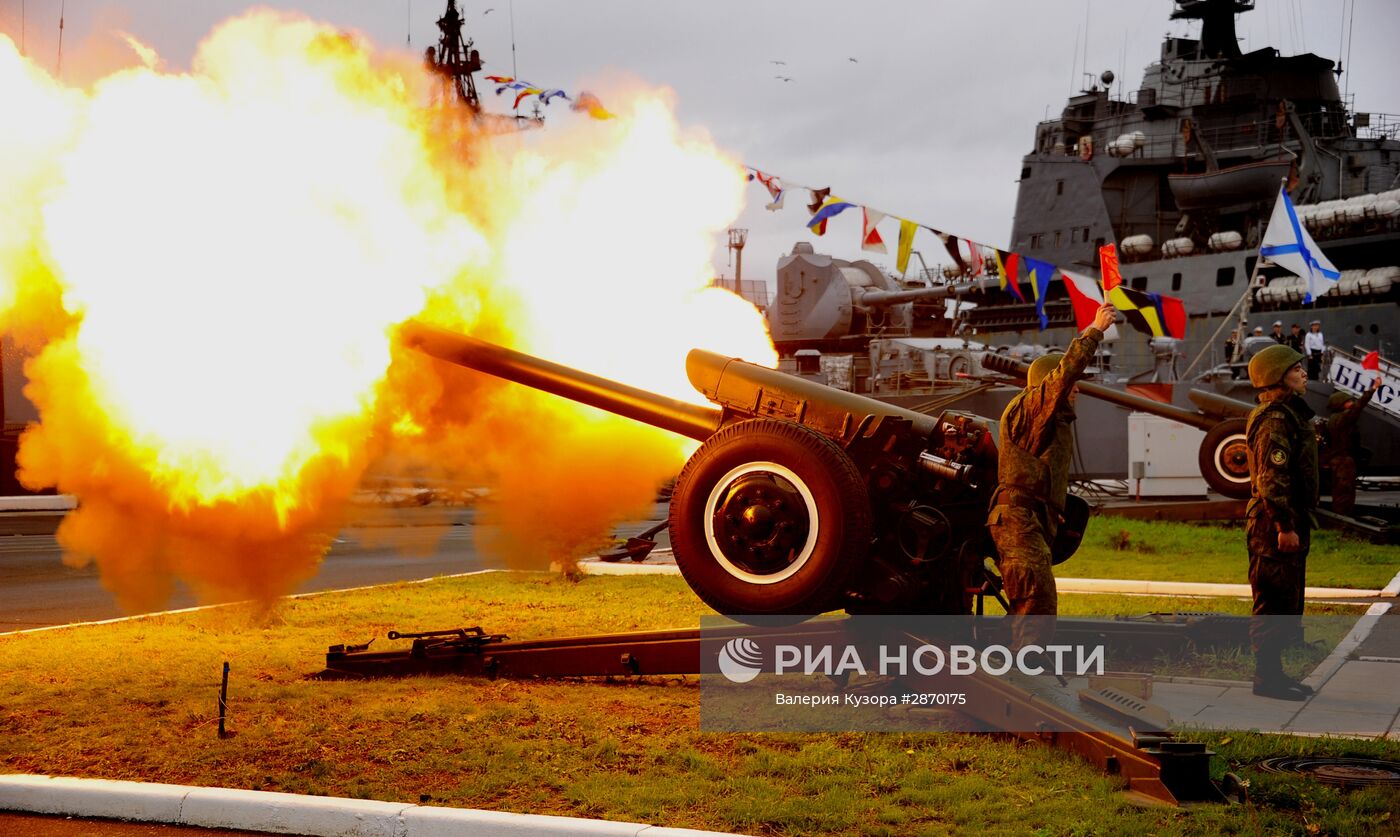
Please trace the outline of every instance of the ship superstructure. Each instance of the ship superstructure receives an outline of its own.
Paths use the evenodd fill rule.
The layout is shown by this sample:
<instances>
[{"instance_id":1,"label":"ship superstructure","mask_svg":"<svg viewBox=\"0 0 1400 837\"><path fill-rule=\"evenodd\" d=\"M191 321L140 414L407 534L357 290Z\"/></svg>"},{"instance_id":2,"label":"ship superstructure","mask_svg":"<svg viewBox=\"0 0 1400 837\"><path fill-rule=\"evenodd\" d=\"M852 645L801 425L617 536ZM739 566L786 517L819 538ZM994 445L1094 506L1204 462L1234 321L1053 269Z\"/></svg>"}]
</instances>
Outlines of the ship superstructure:
<instances>
[{"instance_id":1,"label":"ship superstructure","mask_svg":"<svg viewBox=\"0 0 1400 837\"><path fill-rule=\"evenodd\" d=\"M1117 244L1124 284L1135 290L1179 298L1188 314L1185 339L1150 337L1120 322L1118 339L1104 345L1096 364L1101 379L1120 387L1188 381L1244 403L1254 400L1241 367L1251 353L1274 342L1268 335L1277 321L1285 334L1319 320L1333 357L1351 361L1372 349L1394 358L1400 313L1400 116L1354 110L1338 90L1339 66L1314 54L1285 56L1273 47L1241 53L1235 33L1235 16L1254 10L1251 0L1178 0L1172 17L1200 23L1199 38L1167 37L1135 92L1115 97L1112 72L1067 101L1059 115L1036 125L1032 148L1023 158L1009 251L1097 279L1099 246ZM874 266L830 259L801 244L779 259L776 296L767 313L779 353L819 375L836 371L857 390L907 404L958 404L995 415L1011 391L973 386L986 350L1026 359L1069 342L1078 330L1064 283L1051 281L1044 308L1049 326L1043 329L1034 303L999 289L996 278L966 275L952 264L902 284L868 278ZM1331 291L1306 304L1302 279L1258 258L1259 245L1283 185L1303 225L1343 275ZM1125 413L1107 406L1109 414L1094 417L1095 445L1081 445L1082 474L1123 475L1129 471ZM1400 461L1400 447L1385 427L1362 428L1377 452L1372 464L1390 472ZM1243 319L1242 353L1230 366L1225 342ZM1317 381L1311 398L1319 409L1338 382ZM1161 397L1191 407L1184 387L1160 389Z\"/></svg>"},{"instance_id":2,"label":"ship superstructure","mask_svg":"<svg viewBox=\"0 0 1400 837\"><path fill-rule=\"evenodd\" d=\"M1119 244L1124 281L1134 289L1181 297L1191 318L1182 355L1192 360L1207 347L1206 367L1224 360L1209 341L1225 315L1242 303L1248 306L1250 326L1281 320L1287 327L1319 318L1333 343L1350 339L1376 349L1396 321L1400 276L1400 116L1352 111L1337 89L1338 70L1332 61L1312 54L1284 56L1271 47L1241 54L1235 36L1234 15L1252 10L1255 3L1238 0L1190 0L1178 3L1172 18L1201 21L1200 38L1168 37L1136 92L1122 100L1111 97L1107 81L1069 99L1060 116L1037 125L1033 150L1023 158L1010 249L1068 268L1097 275L1097 247L1109 241ZM1306 307L1298 278L1266 265L1255 275L1258 247L1282 182L1286 184L1302 222L1344 276L1332 292ZM1038 326L1029 307L992 304L971 311L966 322L978 332L1032 330ZM1118 349L1118 368L1139 369L1148 366L1128 341ZM1247 294L1252 276L1262 285Z\"/></svg>"}]
</instances>

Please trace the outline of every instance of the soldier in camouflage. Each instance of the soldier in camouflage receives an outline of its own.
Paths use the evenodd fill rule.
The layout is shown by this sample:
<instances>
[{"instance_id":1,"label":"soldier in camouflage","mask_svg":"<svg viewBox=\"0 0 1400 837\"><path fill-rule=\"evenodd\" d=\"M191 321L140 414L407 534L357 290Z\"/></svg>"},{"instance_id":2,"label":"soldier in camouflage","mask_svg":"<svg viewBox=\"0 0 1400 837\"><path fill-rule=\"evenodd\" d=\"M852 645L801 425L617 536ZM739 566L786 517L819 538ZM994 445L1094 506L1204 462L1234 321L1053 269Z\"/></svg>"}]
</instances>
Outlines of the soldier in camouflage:
<instances>
[{"instance_id":1,"label":"soldier in camouflage","mask_svg":"<svg viewBox=\"0 0 1400 837\"><path fill-rule=\"evenodd\" d=\"M1075 384L1094 355L1106 329L1116 320L1116 308L1106 303L1097 310L1095 320L1070 345L1066 353L1045 355L1030 365L1025 389L1011 400L1000 419L999 484L993 495L987 523L998 553L998 564L1012 616L1053 616L1058 610L1051 549L1064 507L1073 443ZM1013 645L1044 644L1053 636L1053 619L1031 619L1012 621Z\"/></svg>"},{"instance_id":2,"label":"soldier in camouflage","mask_svg":"<svg viewBox=\"0 0 1400 837\"><path fill-rule=\"evenodd\" d=\"M1370 387L1359 399L1347 393L1337 392L1329 398L1328 407L1332 414L1328 420L1328 460L1331 466L1332 482L1332 510L1338 514L1351 516L1354 510L1356 491L1355 484L1357 473L1355 455L1359 446L1356 429L1361 412L1374 396L1382 380L1378 373Z\"/></svg>"},{"instance_id":3,"label":"soldier in camouflage","mask_svg":"<svg viewBox=\"0 0 1400 837\"><path fill-rule=\"evenodd\" d=\"M1284 344L1263 349L1251 359L1248 369L1251 383L1259 391L1259 404L1249 415L1246 426L1248 464L1252 479L1252 497L1246 509L1246 530L1254 617L1250 625L1251 644L1255 657L1254 695L1296 701L1306 700L1313 690L1284 674L1281 662L1282 648L1301 636L1305 567L1318 491L1318 450L1312 420L1314 414L1301 397L1306 391L1307 374L1302 365L1305 356Z\"/></svg>"}]
</instances>

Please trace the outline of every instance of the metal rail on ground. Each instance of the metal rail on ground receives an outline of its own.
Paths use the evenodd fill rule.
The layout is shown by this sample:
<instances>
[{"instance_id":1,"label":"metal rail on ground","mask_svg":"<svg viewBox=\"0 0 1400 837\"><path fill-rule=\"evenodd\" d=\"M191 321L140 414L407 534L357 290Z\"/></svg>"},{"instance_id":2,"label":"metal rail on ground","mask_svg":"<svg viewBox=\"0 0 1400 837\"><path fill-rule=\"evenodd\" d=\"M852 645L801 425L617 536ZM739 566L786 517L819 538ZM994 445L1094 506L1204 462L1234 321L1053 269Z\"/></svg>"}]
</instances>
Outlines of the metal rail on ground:
<instances>
[{"instance_id":1,"label":"metal rail on ground","mask_svg":"<svg viewBox=\"0 0 1400 837\"><path fill-rule=\"evenodd\" d=\"M474 627L419 633L390 632L389 639L413 639L410 650L369 651L369 644L330 646L321 678L336 679L430 674L499 677L570 677L699 674L702 670L702 632L699 628L580 636L518 641ZM968 701L957 710L989 728L1077 754L1108 774L1123 777L1131 791L1168 804L1200 800L1218 801L1222 798L1209 779L1210 752L1200 743L1178 741L1166 730L1130 731L1132 741L997 677L978 672L959 679ZM1186 642L1186 629L1179 624L1060 619L1057 636L1081 632L1096 636L1117 632L1126 640L1159 643L1167 636ZM843 620L809 622L782 629L778 635L793 640L832 639L844 633ZM705 631L704 642L724 641L728 631ZM923 644L929 640L909 634L909 639ZM733 638L744 635L736 627Z\"/></svg>"}]
</instances>

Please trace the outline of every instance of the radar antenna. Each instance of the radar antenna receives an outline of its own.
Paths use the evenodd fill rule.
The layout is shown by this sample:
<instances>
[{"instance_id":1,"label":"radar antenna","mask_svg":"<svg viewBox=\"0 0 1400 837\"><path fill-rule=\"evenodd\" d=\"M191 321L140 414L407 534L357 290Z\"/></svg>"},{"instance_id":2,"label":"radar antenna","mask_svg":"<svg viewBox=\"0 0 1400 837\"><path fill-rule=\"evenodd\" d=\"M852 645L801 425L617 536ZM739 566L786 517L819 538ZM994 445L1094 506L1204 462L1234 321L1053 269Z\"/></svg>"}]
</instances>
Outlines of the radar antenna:
<instances>
[{"instance_id":1,"label":"radar antenna","mask_svg":"<svg viewBox=\"0 0 1400 837\"><path fill-rule=\"evenodd\" d=\"M441 34L436 50L430 48L427 52L427 60L443 77L446 83L451 85L453 95L457 101L465 105L475 113L480 113L481 107L472 74L483 68L479 52L473 48L474 42L469 38L463 40L463 19L457 8L456 0L448 0L445 14L436 21Z\"/></svg>"}]
</instances>

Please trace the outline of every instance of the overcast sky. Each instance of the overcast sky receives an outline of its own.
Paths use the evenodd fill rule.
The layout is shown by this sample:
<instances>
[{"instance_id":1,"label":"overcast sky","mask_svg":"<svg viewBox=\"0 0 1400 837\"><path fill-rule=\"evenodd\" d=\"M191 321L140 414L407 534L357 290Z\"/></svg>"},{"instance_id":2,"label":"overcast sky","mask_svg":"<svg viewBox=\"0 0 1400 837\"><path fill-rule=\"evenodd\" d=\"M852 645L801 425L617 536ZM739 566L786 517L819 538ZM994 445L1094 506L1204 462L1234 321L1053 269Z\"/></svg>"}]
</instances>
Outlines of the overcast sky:
<instances>
[{"instance_id":1,"label":"overcast sky","mask_svg":"<svg viewBox=\"0 0 1400 837\"><path fill-rule=\"evenodd\" d=\"M828 186L845 198L992 245L1005 246L1009 238L1021 157L1031 146L1036 125L1104 70L1112 68L1125 92L1135 91L1166 33L1195 37L1199 25L1168 21L1172 0L805 0L796 3L749 0L468 0L458 3L490 73L514 74L541 85L608 94L627 78L673 89L682 126L708 132L716 144L744 162L806 185ZM111 32L124 29L157 49L172 69L187 68L197 43L218 21L256 5L286 8L363 34L381 48L422 50L435 42L445 0L198 0L64 0L64 75L81 72L81 56L122 50ZM1400 3L1395 0L1258 0L1256 10L1239 16L1236 27L1244 51L1272 45L1286 54L1309 52L1346 63L1341 81L1361 111L1400 114ZM764 190L752 183L739 225L751 230L744 258L744 277L772 279L777 257L801 239L842 258L860 258L858 211L833 219L823 240L806 232L806 192L792 192L782 213L766 212ZM56 65L60 0L0 0L0 30L24 44L27 53L52 72ZM510 103L479 80L488 109L504 111ZM921 236L916 245L932 263L939 252L935 242ZM582 119L557 103L545 113L552 120ZM715 270L733 275L721 242L716 247ZM894 225L881 228L893 254ZM1344 7L1355 18L1344 35Z\"/></svg>"}]
</instances>

